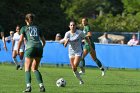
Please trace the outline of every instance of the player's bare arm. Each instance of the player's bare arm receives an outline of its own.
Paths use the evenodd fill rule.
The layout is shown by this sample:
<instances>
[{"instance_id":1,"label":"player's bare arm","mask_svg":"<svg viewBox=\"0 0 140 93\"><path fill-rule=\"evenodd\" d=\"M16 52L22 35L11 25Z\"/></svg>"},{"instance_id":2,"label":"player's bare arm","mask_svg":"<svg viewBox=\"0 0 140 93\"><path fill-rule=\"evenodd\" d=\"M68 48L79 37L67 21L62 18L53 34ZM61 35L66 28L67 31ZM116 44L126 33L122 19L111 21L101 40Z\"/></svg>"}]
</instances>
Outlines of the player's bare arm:
<instances>
[{"instance_id":1,"label":"player's bare arm","mask_svg":"<svg viewBox=\"0 0 140 93\"><path fill-rule=\"evenodd\" d=\"M64 47L66 47L69 41L69 39L65 39L64 43Z\"/></svg>"},{"instance_id":2,"label":"player's bare arm","mask_svg":"<svg viewBox=\"0 0 140 93\"><path fill-rule=\"evenodd\" d=\"M19 51L24 38L24 35L22 34L21 33L18 45L18 53L19 55Z\"/></svg>"},{"instance_id":3,"label":"player's bare arm","mask_svg":"<svg viewBox=\"0 0 140 93\"><path fill-rule=\"evenodd\" d=\"M46 43L45 40L44 36L40 37L42 41L42 46L44 47Z\"/></svg>"}]
</instances>

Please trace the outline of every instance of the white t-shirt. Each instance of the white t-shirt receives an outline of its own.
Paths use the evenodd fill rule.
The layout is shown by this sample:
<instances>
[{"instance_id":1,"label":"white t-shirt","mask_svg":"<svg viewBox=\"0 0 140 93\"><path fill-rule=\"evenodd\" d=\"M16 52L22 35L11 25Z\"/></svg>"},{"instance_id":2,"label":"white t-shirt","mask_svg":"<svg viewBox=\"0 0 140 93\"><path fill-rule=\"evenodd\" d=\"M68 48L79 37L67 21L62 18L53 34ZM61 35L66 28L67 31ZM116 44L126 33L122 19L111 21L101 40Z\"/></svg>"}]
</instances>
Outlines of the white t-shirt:
<instances>
[{"instance_id":1,"label":"white t-shirt","mask_svg":"<svg viewBox=\"0 0 140 93\"><path fill-rule=\"evenodd\" d=\"M70 56L76 53L82 53L82 41L85 36L85 34L80 30L76 30L75 33L71 33L70 31L66 32L64 39L69 39L69 44L68 42L69 46L69 56Z\"/></svg>"},{"instance_id":2,"label":"white t-shirt","mask_svg":"<svg viewBox=\"0 0 140 93\"><path fill-rule=\"evenodd\" d=\"M108 38L102 38L100 41L100 43L105 44L113 43L112 42L112 40Z\"/></svg>"},{"instance_id":3,"label":"white t-shirt","mask_svg":"<svg viewBox=\"0 0 140 93\"><path fill-rule=\"evenodd\" d=\"M18 48L18 44L20 37L21 36L17 33L14 33L13 40L15 41L14 48L13 50L17 50ZM21 51L21 49L24 50L24 42L22 42L22 44L20 48Z\"/></svg>"},{"instance_id":4,"label":"white t-shirt","mask_svg":"<svg viewBox=\"0 0 140 93\"><path fill-rule=\"evenodd\" d=\"M139 41L135 39L132 39L126 44L131 45L138 45Z\"/></svg>"}]
</instances>

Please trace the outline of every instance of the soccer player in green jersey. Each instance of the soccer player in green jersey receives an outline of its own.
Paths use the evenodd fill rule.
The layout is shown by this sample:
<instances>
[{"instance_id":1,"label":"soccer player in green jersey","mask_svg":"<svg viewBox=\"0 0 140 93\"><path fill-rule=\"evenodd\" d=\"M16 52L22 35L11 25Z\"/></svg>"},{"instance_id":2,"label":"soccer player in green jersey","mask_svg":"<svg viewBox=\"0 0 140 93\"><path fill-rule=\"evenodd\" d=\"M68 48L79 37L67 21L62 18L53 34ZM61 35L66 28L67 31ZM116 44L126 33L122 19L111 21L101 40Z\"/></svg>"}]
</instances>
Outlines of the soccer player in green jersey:
<instances>
[{"instance_id":1,"label":"soccer player in green jersey","mask_svg":"<svg viewBox=\"0 0 140 93\"><path fill-rule=\"evenodd\" d=\"M22 92L31 92L32 88L31 90L31 69L35 75L38 82L40 88L40 92L45 92L45 88L43 82L42 76L38 69L39 64L42 56L43 54L43 48L45 45L45 40L43 35L41 31L38 26L37 26L33 24L34 18L35 17L34 14L30 13L25 16L25 21L27 25L22 27L20 31L21 34L18 46L18 52L19 52L21 44L22 44L24 37L26 38L26 45L25 49L26 47L25 54L25 76L26 86L27 86L25 90Z\"/></svg>"},{"instance_id":2,"label":"soccer player in green jersey","mask_svg":"<svg viewBox=\"0 0 140 93\"><path fill-rule=\"evenodd\" d=\"M94 43L92 39L92 33L90 29L90 26L88 24L88 19L87 18L83 18L82 21L82 25L84 26L83 31L85 34L85 35L89 37L87 42L87 40L84 40L83 54L81 63L80 64L81 71L78 73L82 74L85 73L85 63L84 58L89 52L92 58L96 63L98 67L99 67L102 72L102 76L104 76L105 72L105 69L104 69L102 64L99 60L96 55L95 47Z\"/></svg>"},{"instance_id":3,"label":"soccer player in green jersey","mask_svg":"<svg viewBox=\"0 0 140 93\"><path fill-rule=\"evenodd\" d=\"M3 48L4 47L7 52L7 48L4 35L4 31L1 25L0 26L0 34L2 38L4 44Z\"/></svg>"}]
</instances>

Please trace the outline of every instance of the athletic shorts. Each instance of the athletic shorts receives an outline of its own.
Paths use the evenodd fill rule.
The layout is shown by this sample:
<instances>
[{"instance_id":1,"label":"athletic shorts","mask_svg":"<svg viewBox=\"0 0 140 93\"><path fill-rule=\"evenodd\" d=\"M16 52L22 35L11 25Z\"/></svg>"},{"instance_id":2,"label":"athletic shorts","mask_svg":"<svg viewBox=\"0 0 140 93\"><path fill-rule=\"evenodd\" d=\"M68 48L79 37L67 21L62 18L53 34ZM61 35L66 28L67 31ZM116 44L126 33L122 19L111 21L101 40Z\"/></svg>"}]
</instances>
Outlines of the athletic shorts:
<instances>
[{"instance_id":1,"label":"athletic shorts","mask_svg":"<svg viewBox=\"0 0 140 93\"><path fill-rule=\"evenodd\" d=\"M90 51L90 46L87 44L86 43L83 47L83 49L88 51L89 53ZM92 45L93 50L95 50L95 44L93 42Z\"/></svg>"},{"instance_id":2,"label":"athletic shorts","mask_svg":"<svg viewBox=\"0 0 140 93\"><path fill-rule=\"evenodd\" d=\"M69 52L69 58L71 58L77 56L82 56L82 51L76 52L72 51L74 52L70 51L72 52Z\"/></svg>"},{"instance_id":3,"label":"athletic shorts","mask_svg":"<svg viewBox=\"0 0 140 93\"><path fill-rule=\"evenodd\" d=\"M24 49L20 49L19 52L24 52ZM13 50L16 51L18 50Z\"/></svg>"},{"instance_id":4,"label":"athletic shorts","mask_svg":"<svg viewBox=\"0 0 140 93\"><path fill-rule=\"evenodd\" d=\"M40 57L41 58L43 54L43 48L39 48L31 47L33 48L26 49L25 53L25 57L33 58L38 57Z\"/></svg>"}]
</instances>

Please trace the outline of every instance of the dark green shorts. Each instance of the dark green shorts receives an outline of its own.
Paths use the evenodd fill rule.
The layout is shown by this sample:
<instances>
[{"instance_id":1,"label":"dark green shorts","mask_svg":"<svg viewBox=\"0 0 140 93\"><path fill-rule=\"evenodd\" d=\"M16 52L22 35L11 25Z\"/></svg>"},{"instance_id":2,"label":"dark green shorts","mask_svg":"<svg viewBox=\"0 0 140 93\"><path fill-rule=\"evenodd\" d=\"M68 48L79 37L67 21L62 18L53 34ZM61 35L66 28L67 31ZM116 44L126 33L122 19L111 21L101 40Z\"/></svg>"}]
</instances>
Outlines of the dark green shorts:
<instances>
[{"instance_id":1,"label":"dark green shorts","mask_svg":"<svg viewBox=\"0 0 140 93\"><path fill-rule=\"evenodd\" d=\"M83 48L87 50L88 50L89 53L90 51L90 46L87 44L85 44ZM95 45L96 44L92 43L92 47L95 51Z\"/></svg>"},{"instance_id":2,"label":"dark green shorts","mask_svg":"<svg viewBox=\"0 0 140 93\"><path fill-rule=\"evenodd\" d=\"M25 51L25 57L33 58L38 57L40 57L41 58L43 54L43 48L37 48L33 47L28 49Z\"/></svg>"}]
</instances>

